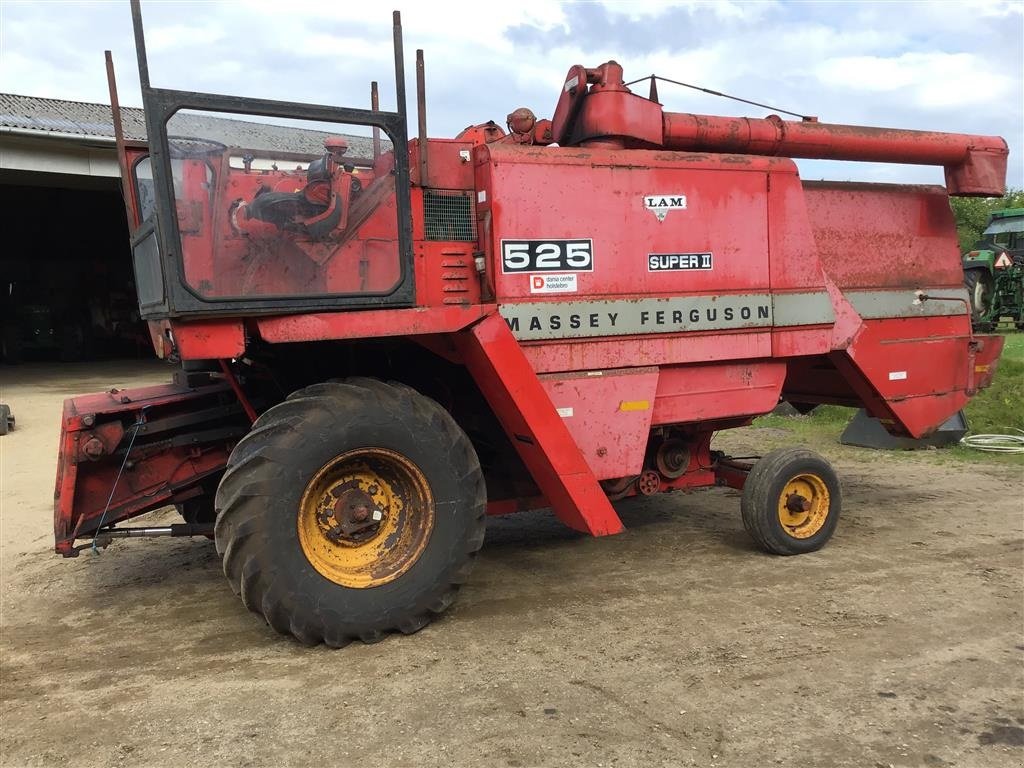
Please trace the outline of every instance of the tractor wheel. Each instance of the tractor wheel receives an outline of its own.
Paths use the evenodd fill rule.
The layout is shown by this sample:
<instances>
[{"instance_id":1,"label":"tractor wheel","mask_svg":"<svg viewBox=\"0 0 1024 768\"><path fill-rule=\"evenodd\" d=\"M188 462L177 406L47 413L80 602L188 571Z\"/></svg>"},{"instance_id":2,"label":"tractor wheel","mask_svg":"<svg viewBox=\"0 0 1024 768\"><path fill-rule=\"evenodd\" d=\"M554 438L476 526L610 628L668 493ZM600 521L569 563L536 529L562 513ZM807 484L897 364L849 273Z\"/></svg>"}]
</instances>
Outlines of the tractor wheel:
<instances>
[{"instance_id":1,"label":"tractor wheel","mask_svg":"<svg viewBox=\"0 0 1024 768\"><path fill-rule=\"evenodd\" d=\"M781 448L768 453L755 464L745 482L741 504L742 516L745 528L755 541L768 552L781 555L802 554L820 549L833 535L841 510L841 486L835 471L822 457L808 450L795 448Z\"/></svg>"},{"instance_id":2,"label":"tractor wheel","mask_svg":"<svg viewBox=\"0 0 1024 768\"><path fill-rule=\"evenodd\" d=\"M0 404L0 436L5 435L15 426L15 419L10 410L9 406L5 404Z\"/></svg>"},{"instance_id":3,"label":"tractor wheel","mask_svg":"<svg viewBox=\"0 0 1024 768\"><path fill-rule=\"evenodd\" d=\"M465 582L484 537L486 493L478 458L468 437L440 405L408 387L365 378L309 386L263 414L234 449L216 495L215 541L228 580L247 608L262 615L273 628L308 644L325 643L339 648L354 639L374 643L392 629L412 634L450 606L460 585Z\"/></svg>"},{"instance_id":4,"label":"tractor wheel","mask_svg":"<svg viewBox=\"0 0 1024 768\"><path fill-rule=\"evenodd\" d=\"M985 269L972 268L964 271L964 285L968 292L971 306L972 322L976 325L982 324L984 318L991 310L991 306L994 290L992 275Z\"/></svg>"}]
</instances>

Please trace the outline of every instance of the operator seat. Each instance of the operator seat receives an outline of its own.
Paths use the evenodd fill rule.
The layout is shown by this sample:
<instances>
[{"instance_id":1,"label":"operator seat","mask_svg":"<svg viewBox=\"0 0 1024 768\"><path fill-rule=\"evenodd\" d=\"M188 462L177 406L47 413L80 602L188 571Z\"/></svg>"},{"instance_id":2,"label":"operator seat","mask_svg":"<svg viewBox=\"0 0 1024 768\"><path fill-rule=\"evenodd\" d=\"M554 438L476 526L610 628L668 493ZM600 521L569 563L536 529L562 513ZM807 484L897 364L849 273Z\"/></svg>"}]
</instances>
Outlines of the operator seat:
<instances>
[{"instance_id":1,"label":"operator seat","mask_svg":"<svg viewBox=\"0 0 1024 768\"><path fill-rule=\"evenodd\" d=\"M306 183L303 188L294 192L273 191L264 187L257 192L253 200L245 206L245 217L269 223L282 230L302 233L314 239L320 239L326 236L338 225L342 215L342 201L332 188L334 177L343 167L339 161L347 149L347 142L340 137L331 137L324 141L325 154L309 164L306 173Z\"/></svg>"}]
</instances>

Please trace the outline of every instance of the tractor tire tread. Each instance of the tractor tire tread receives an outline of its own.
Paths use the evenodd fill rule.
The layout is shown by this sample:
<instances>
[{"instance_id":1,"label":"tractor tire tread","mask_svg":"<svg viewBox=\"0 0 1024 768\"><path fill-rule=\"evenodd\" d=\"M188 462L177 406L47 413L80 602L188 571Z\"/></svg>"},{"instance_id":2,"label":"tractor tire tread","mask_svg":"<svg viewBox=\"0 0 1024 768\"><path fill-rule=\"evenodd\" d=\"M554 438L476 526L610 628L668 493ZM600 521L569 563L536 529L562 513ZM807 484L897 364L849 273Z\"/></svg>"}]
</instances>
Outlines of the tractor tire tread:
<instances>
[{"instance_id":1,"label":"tractor tire tread","mask_svg":"<svg viewBox=\"0 0 1024 768\"><path fill-rule=\"evenodd\" d=\"M300 643L342 647L354 640L373 644L395 631L411 635L449 608L460 586L467 581L485 534L486 492L478 458L470 440L443 407L407 386L359 376L342 380L325 382L300 389L259 417L252 429L235 447L217 492L215 538L225 575L247 609L261 615L276 632L295 637ZM368 419L387 418L372 414L403 414L422 431L436 436L453 471L448 482L459 489L461 527L456 540L449 541L444 551L443 582L420 584L373 617L350 620L343 608L322 605L322 600L297 586L310 584L308 576L290 573L290 568L274 560L274 546L281 546L270 533L271 499L279 498L281 481L294 481L297 469L291 450L316 435L330 435L354 413L369 413ZM312 581L330 584L315 572ZM327 589L348 589L331 584Z\"/></svg>"}]
</instances>

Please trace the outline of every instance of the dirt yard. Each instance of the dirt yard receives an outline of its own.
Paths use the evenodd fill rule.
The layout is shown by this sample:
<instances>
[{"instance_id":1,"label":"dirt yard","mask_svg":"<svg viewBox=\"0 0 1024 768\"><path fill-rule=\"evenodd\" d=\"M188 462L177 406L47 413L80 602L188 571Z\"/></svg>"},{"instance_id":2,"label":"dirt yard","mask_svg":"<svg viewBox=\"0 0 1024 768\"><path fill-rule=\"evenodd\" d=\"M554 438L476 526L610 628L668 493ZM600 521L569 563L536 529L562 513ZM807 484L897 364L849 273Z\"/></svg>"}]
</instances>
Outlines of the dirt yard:
<instances>
[{"instance_id":1,"label":"dirt yard","mask_svg":"<svg viewBox=\"0 0 1024 768\"><path fill-rule=\"evenodd\" d=\"M339 650L305 648L272 632L231 594L211 542L170 539L118 541L103 553L65 561L52 553L52 491L61 400L74 393L164 380L168 372L156 365L104 364L0 369L0 399L13 405L18 429L0 440L2 568L2 712L0 758L3 766L540 766L1011 766L1024 762L1024 473L1020 465L965 463L932 453L888 455L830 444L819 448L834 461L846 486L845 514L833 542L818 554L786 559L755 551L741 528L738 493L721 489L620 504L628 533L600 540L574 535L543 513L493 520L473 578L445 618L413 636ZM719 444L736 452L763 451L789 438L776 429L748 429L722 437Z\"/></svg>"}]
</instances>

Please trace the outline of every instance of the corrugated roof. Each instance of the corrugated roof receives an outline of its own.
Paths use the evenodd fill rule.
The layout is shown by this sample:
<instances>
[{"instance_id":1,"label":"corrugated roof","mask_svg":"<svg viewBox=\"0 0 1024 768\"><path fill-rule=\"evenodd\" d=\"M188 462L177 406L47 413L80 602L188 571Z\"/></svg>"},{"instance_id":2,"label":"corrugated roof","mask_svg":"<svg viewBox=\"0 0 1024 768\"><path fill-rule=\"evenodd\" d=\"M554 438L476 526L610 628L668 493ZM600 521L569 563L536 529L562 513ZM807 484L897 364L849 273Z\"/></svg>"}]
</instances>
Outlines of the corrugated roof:
<instances>
[{"instance_id":1,"label":"corrugated roof","mask_svg":"<svg viewBox=\"0 0 1024 768\"><path fill-rule=\"evenodd\" d=\"M0 93L0 126L47 134L68 134L88 138L113 138L114 132L110 105ZM171 133L212 139L228 145L250 149L318 154L323 153L323 139L334 134L322 131L274 125L261 122L214 117L204 114L180 113L171 119ZM135 107L121 107L122 121L126 139L146 141L146 128L143 110ZM372 155L372 139L342 133L348 141L350 148L348 154L354 157L368 157ZM384 148L390 149L390 143L383 139Z\"/></svg>"},{"instance_id":2,"label":"corrugated roof","mask_svg":"<svg viewBox=\"0 0 1024 768\"><path fill-rule=\"evenodd\" d=\"M44 132L73 134L85 137L114 137L110 105L0 93L0 125L8 127ZM122 108L122 116L126 138L145 141L146 134L143 110L136 108Z\"/></svg>"}]
</instances>

